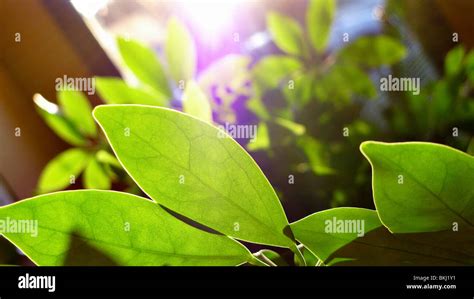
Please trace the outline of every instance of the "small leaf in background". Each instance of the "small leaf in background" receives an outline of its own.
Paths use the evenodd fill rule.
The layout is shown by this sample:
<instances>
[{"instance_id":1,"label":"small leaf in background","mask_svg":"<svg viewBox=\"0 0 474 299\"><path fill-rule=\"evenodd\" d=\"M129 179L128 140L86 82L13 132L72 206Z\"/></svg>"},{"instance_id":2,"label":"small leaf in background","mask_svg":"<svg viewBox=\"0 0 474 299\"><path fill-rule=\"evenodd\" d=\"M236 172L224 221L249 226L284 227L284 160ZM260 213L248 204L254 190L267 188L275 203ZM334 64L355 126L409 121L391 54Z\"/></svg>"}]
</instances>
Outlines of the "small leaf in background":
<instances>
[{"instance_id":1,"label":"small leaf in background","mask_svg":"<svg viewBox=\"0 0 474 299\"><path fill-rule=\"evenodd\" d=\"M294 122L287 119L281 118L276 118L275 121L277 124L285 128L290 131L297 136L301 136L305 134L306 130L305 126Z\"/></svg>"},{"instance_id":2,"label":"small leaf in background","mask_svg":"<svg viewBox=\"0 0 474 299\"><path fill-rule=\"evenodd\" d=\"M35 105L36 103L37 110L39 114L50 128L62 139L72 145L77 146L83 146L87 144L87 140L78 132L70 121L60 114L59 107L55 104L50 102L40 95L36 93L33 98Z\"/></svg>"},{"instance_id":3,"label":"small leaf in background","mask_svg":"<svg viewBox=\"0 0 474 299\"><path fill-rule=\"evenodd\" d=\"M254 95L253 97L246 102L246 106L248 110L249 110L259 117L262 120L268 121L271 117L267 109L262 101L260 96L258 95Z\"/></svg>"},{"instance_id":4,"label":"small leaf in background","mask_svg":"<svg viewBox=\"0 0 474 299\"><path fill-rule=\"evenodd\" d=\"M474 84L474 50L471 50L467 56L466 59L466 69L467 75L469 79L471 84Z\"/></svg>"},{"instance_id":5,"label":"small leaf in background","mask_svg":"<svg viewBox=\"0 0 474 299\"><path fill-rule=\"evenodd\" d=\"M139 81L151 88L155 89L159 93L170 97L171 93L164 70L154 50L140 43L140 42L119 37L117 40L117 45L123 61Z\"/></svg>"},{"instance_id":6,"label":"small leaf in background","mask_svg":"<svg viewBox=\"0 0 474 299\"><path fill-rule=\"evenodd\" d=\"M166 207L195 221L234 238L262 244L268 244L284 247L294 246L290 232L287 232L288 222L278 197L269 182L256 163L242 147L222 130L180 112L168 109L131 105L105 105L94 109L94 116L104 131L117 157L134 180L152 199ZM128 136L123 132L128 128L130 132Z\"/></svg>"},{"instance_id":7,"label":"small leaf in background","mask_svg":"<svg viewBox=\"0 0 474 299\"><path fill-rule=\"evenodd\" d=\"M326 175L335 174L335 169L331 168L328 154L325 150L322 144L317 140L307 135L303 135L298 139L297 144L304 152L309 161L312 171L317 175Z\"/></svg>"},{"instance_id":8,"label":"small leaf in background","mask_svg":"<svg viewBox=\"0 0 474 299\"><path fill-rule=\"evenodd\" d=\"M255 139L247 144L247 149L250 151L267 150L270 146L270 139L268 131L268 128L265 122L260 122L257 129L257 134Z\"/></svg>"},{"instance_id":9,"label":"small leaf in background","mask_svg":"<svg viewBox=\"0 0 474 299\"><path fill-rule=\"evenodd\" d=\"M186 81L193 78L196 72L197 62L197 56L194 42L192 37L183 23L181 23L177 18L172 18L167 25L167 29L165 47L165 52L168 65L168 69L171 76L177 85L182 80Z\"/></svg>"},{"instance_id":10,"label":"small leaf in background","mask_svg":"<svg viewBox=\"0 0 474 299\"><path fill-rule=\"evenodd\" d=\"M118 265L151 266L184 266L239 265L252 259L250 252L242 245L227 237L206 232L193 227L176 218L148 199L114 191L81 190L79 191L60 192L31 198L0 208L0 218L8 217L14 220L36 220L38 225L36 233L5 233L4 235L28 256L35 263L42 266L54 266L63 265L66 261L70 264L104 265L104 259L92 260L85 255L90 251L76 250L77 256L68 254L71 236L108 257L105 264L109 265L111 260Z\"/></svg>"},{"instance_id":11,"label":"small leaf in background","mask_svg":"<svg viewBox=\"0 0 474 299\"><path fill-rule=\"evenodd\" d=\"M209 100L206 95L194 81L190 81L186 83L186 87L182 98L183 104L183 112L187 113L207 122L212 123L212 110L210 105Z\"/></svg>"},{"instance_id":12,"label":"small leaf in background","mask_svg":"<svg viewBox=\"0 0 474 299\"><path fill-rule=\"evenodd\" d=\"M463 66L463 62L465 51L463 46L457 46L448 52L447 56L446 54L444 69L445 67L445 74L448 76L452 76L457 74L462 70Z\"/></svg>"},{"instance_id":13,"label":"small leaf in background","mask_svg":"<svg viewBox=\"0 0 474 299\"><path fill-rule=\"evenodd\" d=\"M113 166L117 168L122 168L119 162L114 155L111 154L105 150L99 150L96 155L96 157L99 162Z\"/></svg>"},{"instance_id":14,"label":"small leaf in background","mask_svg":"<svg viewBox=\"0 0 474 299\"><path fill-rule=\"evenodd\" d=\"M269 55L259 60L252 70L254 82L257 86L265 88L276 88L282 81L284 79L291 76L294 72L302 68L301 62L297 59L291 57L285 56L273 55Z\"/></svg>"},{"instance_id":15,"label":"small leaf in background","mask_svg":"<svg viewBox=\"0 0 474 299\"><path fill-rule=\"evenodd\" d=\"M298 22L290 18L275 12L272 12L267 15L267 27L276 45L283 51L289 54L300 56L304 56L305 55L304 51L305 47L302 27L298 23Z\"/></svg>"},{"instance_id":16,"label":"small leaf in background","mask_svg":"<svg viewBox=\"0 0 474 299\"><path fill-rule=\"evenodd\" d=\"M382 222L392 232L400 233L419 232L431 232L445 230L452 230L455 222L461 225L473 226L474 220L474 157L470 156L463 152L439 144L416 142L398 143L364 142L361 146L361 151L371 164L373 173L373 194L375 203Z\"/></svg>"},{"instance_id":17,"label":"small leaf in background","mask_svg":"<svg viewBox=\"0 0 474 299\"><path fill-rule=\"evenodd\" d=\"M336 0L310 0L306 15L306 24L310 41L311 41L313 48L318 52L323 52L326 48L328 44L332 25L336 9Z\"/></svg>"},{"instance_id":18,"label":"small leaf in background","mask_svg":"<svg viewBox=\"0 0 474 299\"><path fill-rule=\"evenodd\" d=\"M138 104L158 106L167 106L171 97L154 89L147 86L141 86L137 87L131 86L121 79L112 77L96 77L96 88L99 95L107 104Z\"/></svg>"},{"instance_id":19,"label":"small leaf in background","mask_svg":"<svg viewBox=\"0 0 474 299\"><path fill-rule=\"evenodd\" d=\"M96 137L97 133L97 128L92 116L92 109L88 99L82 92L71 90L62 90L58 92L58 100L60 104L61 108L65 115L71 122L75 127L78 130L84 134L91 137Z\"/></svg>"},{"instance_id":20,"label":"small leaf in background","mask_svg":"<svg viewBox=\"0 0 474 299\"><path fill-rule=\"evenodd\" d=\"M85 188L90 189L101 189L105 190L110 189L111 184L111 180L105 170L95 158L90 158L89 162L84 171L83 178L83 183Z\"/></svg>"},{"instance_id":21,"label":"small leaf in background","mask_svg":"<svg viewBox=\"0 0 474 299\"><path fill-rule=\"evenodd\" d=\"M63 189L71 185L71 176L75 176L72 178L74 182L86 166L90 158L90 154L83 150L78 148L72 148L61 153L54 158L46 165L41 174L37 188L39 193L45 193Z\"/></svg>"},{"instance_id":22,"label":"small leaf in background","mask_svg":"<svg viewBox=\"0 0 474 299\"><path fill-rule=\"evenodd\" d=\"M346 63L363 66L364 67L376 67L392 65L402 60L406 56L407 52L406 47L397 40L391 37L382 35L378 36L361 37L346 47L342 49L339 55L342 64Z\"/></svg>"},{"instance_id":23,"label":"small leaf in background","mask_svg":"<svg viewBox=\"0 0 474 299\"><path fill-rule=\"evenodd\" d=\"M312 96L313 80L309 74L300 74L292 78L293 82L293 88L285 87L283 90L286 99L288 103L299 108L303 107L305 105L310 101Z\"/></svg>"},{"instance_id":24,"label":"small leaf in background","mask_svg":"<svg viewBox=\"0 0 474 299\"><path fill-rule=\"evenodd\" d=\"M377 93L374 84L368 74L364 72L354 65L346 64L344 65L337 65L331 68L327 74L326 74L320 79L319 84L316 84L314 89L315 95L320 101L332 101L336 103L343 104L347 103L355 96L362 96L365 98L370 99L375 97Z\"/></svg>"}]
</instances>

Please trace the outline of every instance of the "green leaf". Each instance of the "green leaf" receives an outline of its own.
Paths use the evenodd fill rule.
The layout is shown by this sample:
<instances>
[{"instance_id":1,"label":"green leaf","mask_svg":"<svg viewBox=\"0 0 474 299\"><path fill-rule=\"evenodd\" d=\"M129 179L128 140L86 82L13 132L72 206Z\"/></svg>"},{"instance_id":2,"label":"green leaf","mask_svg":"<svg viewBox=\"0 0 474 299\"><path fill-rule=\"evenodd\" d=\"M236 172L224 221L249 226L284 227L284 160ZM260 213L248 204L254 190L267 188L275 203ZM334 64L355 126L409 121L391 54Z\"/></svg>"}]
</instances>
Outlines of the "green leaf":
<instances>
[{"instance_id":1,"label":"green leaf","mask_svg":"<svg viewBox=\"0 0 474 299\"><path fill-rule=\"evenodd\" d=\"M36 93L33 98L36 105L38 114L39 114L50 128L61 138L65 141L72 145L77 146L83 146L87 144L87 140L77 131L71 122L61 115L61 112L56 104L50 102L40 95Z\"/></svg>"},{"instance_id":2,"label":"green leaf","mask_svg":"<svg viewBox=\"0 0 474 299\"><path fill-rule=\"evenodd\" d=\"M110 154L108 151L104 150L99 150L96 155L96 159L100 162L106 164L119 168L122 168L119 162L114 155Z\"/></svg>"},{"instance_id":3,"label":"green leaf","mask_svg":"<svg viewBox=\"0 0 474 299\"><path fill-rule=\"evenodd\" d=\"M328 152L326 152L322 144L317 140L309 136L305 135L298 138L297 144L304 152L309 161L311 168L316 175L329 175L335 173L335 171L330 165L329 157Z\"/></svg>"},{"instance_id":4,"label":"green leaf","mask_svg":"<svg viewBox=\"0 0 474 299\"><path fill-rule=\"evenodd\" d=\"M71 175L75 181L86 166L90 158L90 154L84 150L77 148L71 148L59 154L46 165L41 174L37 188L39 193L45 193L53 191L61 190L67 187L71 184Z\"/></svg>"},{"instance_id":5,"label":"green leaf","mask_svg":"<svg viewBox=\"0 0 474 299\"><path fill-rule=\"evenodd\" d=\"M183 112L187 113L207 122L212 123L212 110L208 99L206 95L194 81L189 81L186 85L182 100L183 102Z\"/></svg>"},{"instance_id":6,"label":"green leaf","mask_svg":"<svg viewBox=\"0 0 474 299\"><path fill-rule=\"evenodd\" d=\"M474 220L474 190L472 186L474 179L474 157L443 145L419 142L397 143L364 142L361 146L361 151L371 164L373 172L373 187L374 199L381 221L390 231L399 233L416 232L426 232L453 229L454 224L473 226Z\"/></svg>"},{"instance_id":7,"label":"green leaf","mask_svg":"<svg viewBox=\"0 0 474 299\"><path fill-rule=\"evenodd\" d=\"M270 12L267 16L267 26L269 31L272 36L273 40L278 47L286 53L301 56L305 56L304 50L304 46L303 31L299 24L293 19L280 14L275 12Z\"/></svg>"},{"instance_id":8,"label":"green leaf","mask_svg":"<svg viewBox=\"0 0 474 299\"><path fill-rule=\"evenodd\" d=\"M92 109L90 104L88 100L82 92L71 90L62 90L58 92L58 100L65 115L71 122L75 127L78 130L84 134L91 137L96 137L97 133L97 129L94 121L92 115Z\"/></svg>"},{"instance_id":9,"label":"green leaf","mask_svg":"<svg viewBox=\"0 0 474 299\"><path fill-rule=\"evenodd\" d=\"M346 63L358 65L365 67L377 67L391 65L401 61L406 55L407 51L403 44L391 37L381 35L383 36L372 36L359 38L354 42L342 49L339 55L340 59L342 59L341 64Z\"/></svg>"},{"instance_id":10,"label":"green leaf","mask_svg":"<svg viewBox=\"0 0 474 299\"><path fill-rule=\"evenodd\" d=\"M168 265L172 266L237 265L252 259L250 252L239 243L225 236L208 233L188 225L173 216L154 203L146 199L129 194L110 191L82 190L80 191L58 192L29 199L4 207L0 208L0 218L8 217L12 220L29 220L38 221L37 233L5 233L4 235L27 255L35 264L52 266L63 265L69 249L69 238L77 232L80 241L110 257L119 265ZM69 259L83 260L90 265L100 265L100 261L90 261L81 256L68 256Z\"/></svg>"},{"instance_id":11,"label":"green leaf","mask_svg":"<svg viewBox=\"0 0 474 299\"><path fill-rule=\"evenodd\" d=\"M336 208L315 213L296 222L291 224L295 237L327 265L460 265L474 264L474 250L471 245L474 240L473 230L465 227L466 231L448 231L432 233L415 233L391 234L381 223L375 211L358 208Z\"/></svg>"},{"instance_id":12,"label":"green leaf","mask_svg":"<svg viewBox=\"0 0 474 299\"><path fill-rule=\"evenodd\" d=\"M83 179L84 177L84 187L88 189L101 189L105 190L110 189L111 185L111 181L105 170L95 158L91 158L89 162L85 169Z\"/></svg>"},{"instance_id":13,"label":"green leaf","mask_svg":"<svg viewBox=\"0 0 474 299\"><path fill-rule=\"evenodd\" d=\"M265 120L266 121L270 119L271 117L267 109L264 104L259 95L256 95L247 101L246 106L249 110L257 115L261 120Z\"/></svg>"},{"instance_id":14,"label":"green leaf","mask_svg":"<svg viewBox=\"0 0 474 299\"><path fill-rule=\"evenodd\" d=\"M465 52L464 47L462 46L457 46L448 52L445 59L445 64L444 66L446 75L451 76L458 74L462 69L463 67L463 60Z\"/></svg>"},{"instance_id":15,"label":"green leaf","mask_svg":"<svg viewBox=\"0 0 474 299\"><path fill-rule=\"evenodd\" d=\"M195 46L191 35L188 31L184 24L182 24L177 18L173 18L167 23L167 28L165 48L165 52L168 64L168 69L171 76L177 84L182 80L186 81L193 78L196 72L197 59Z\"/></svg>"},{"instance_id":16,"label":"green leaf","mask_svg":"<svg viewBox=\"0 0 474 299\"><path fill-rule=\"evenodd\" d=\"M276 118L274 122L292 132L294 134L298 136L301 136L305 134L306 130L305 126L294 122L287 119L281 118Z\"/></svg>"},{"instance_id":17,"label":"green leaf","mask_svg":"<svg viewBox=\"0 0 474 299\"><path fill-rule=\"evenodd\" d=\"M159 93L170 97L171 93L164 70L153 49L149 48L137 41L126 39L120 36L117 40L118 48L124 63L141 83L149 87L154 89Z\"/></svg>"},{"instance_id":18,"label":"green leaf","mask_svg":"<svg viewBox=\"0 0 474 299\"><path fill-rule=\"evenodd\" d=\"M311 100L313 87L314 83L310 74L300 74L292 78L293 82L293 88L287 88L283 89L284 94L286 99L288 103L300 108L305 105Z\"/></svg>"},{"instance_id":19,"label":"green leaf","mask_svg":"<svg viewBox=\"0 0 474 299\"><path fill-rule=\"evenodd\" d=\"M376 212L371 210L356 208L335 208L315 213L291 224L296 239L300 242L322 261L326 261L333 252L368 232L376 228L381 226ZM344 226L346 222L355 225L351 226L352 230L344 230ZM340 223L342 223L342 230L338 230L341 228Z\"/></svg>"},{"instance_id":20,"label":"green leaf","mask_svg":"<svg viewBox=\"0 0 474 299\"><path fill-rule=\"evenodd\" d=\"M356 95L363 96L369 99L376 97L377 92L371 78L364 72L357 67L346 63L343 65L337 65L330 69L328 73L320 79L319 84L315 84L315 94L319 99L321 101L331 100L337 103L346 103Z\"/></svg>"},{"instance_id":21,"label":"green leaf","mask_svg":"<svg viewBox=\"0 0 474 299\"><path fill-rule=\"evenodd\" d=\"M290 77L295 71L300 70L302 66L301 62L297 59L291 57L285 56L273 55L269 55L262 59L256 64L252 70L253 78L255 80L254 84L255 84L262 88L276 88L281 83L283 79Z\"/></svg>"},{"instance_id":22,"label":"green leaf","mask_svg":"<svg viewBox=\"0 0 474 299\"><path fill-rule=\"evenodd\" d=\"M94 115L104 131L116 155L124 167L141 189L157 202L176 212L229 236L246 241L285 247L294 245L291 237L286 216L274 190L256 163L240 145L223 131L209 124L174 110L134 105L107 105L95 108Z\"/></svg>"},{"instance_id":23,"label":"green leaf","mask_svg":"<svg viewBox=\"0 0 474 299\"><path fill-rule=\"evenodd\" d=\"M257 134L255 139L250 141L247 145L248 150L251 151L265 150L269 148L270 146L270 140L268 130L268 128L265 122L261 122L258 126L257 130Z\"/></svg>"},{"instance_id":24,"label":"green leaf","mask_svg":"<svg viewBox=\"0 0 474 299\"><path fill-rule=\"evenodd\" d=\"M308 33L311 42L314 49L318 52L322 52L326 49L330 36L330 32L336 9L336 0L311 0L308 7L306 15L306 21Z\"/></svg>"},{"instance_id":25,"label":"green leaf","mask_svg":"<svg viewBox=\"0 0 474 299\"><path fill-rule=\"evenodd\" d=\"M158 106L167 106L169 102L170 97L152 88L145 86L134 87L129 85L121 79L112 77L96 77L96 88L100 97L108 104L140 104Z\"/></svg>"}]
</instances>

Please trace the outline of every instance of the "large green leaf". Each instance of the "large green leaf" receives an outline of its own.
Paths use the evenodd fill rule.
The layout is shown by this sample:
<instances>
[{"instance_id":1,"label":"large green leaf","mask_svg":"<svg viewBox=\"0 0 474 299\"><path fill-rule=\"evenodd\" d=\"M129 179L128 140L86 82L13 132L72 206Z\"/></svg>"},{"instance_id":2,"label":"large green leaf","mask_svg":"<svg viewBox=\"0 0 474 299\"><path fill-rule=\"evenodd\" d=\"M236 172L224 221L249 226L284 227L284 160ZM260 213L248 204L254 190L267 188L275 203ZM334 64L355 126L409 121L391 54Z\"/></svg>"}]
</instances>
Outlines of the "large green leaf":
<instances>
[{"instance_id":1,"label":"large green leaf","mask_svg":"<svg viewBox=\"0 0 474 299\"><path fill-rule=\"evenodd\" d=\"M87 144L87 141L74 126L71 121L70 121L63 116L57 105L47 100L39 94L35 94L33 98L36 105L37 111L49 127L61 138L65 141L72 145L79 146L83 146Z\"/></svg>"},{"instance_id":2,"label":"large green leaf","mask_svg":"<svg viewBox=\"0 0 474 299\"><path fill-rule=\"evenodd\" d=\"M112 77L96 77L96 88L100 97L108 104L139 104L159 106L167 106L170 100L169 96L147 86L139 86L137 87L129 85L121 79Z\"/></svg>"},{"instance_id":3,"label":"large green leaf","mask_svg":"<svg viewBox=\"0 0 474 299\"><path fill-rule=\"evenodd\" d=\"M304 56L304 45L303 31L299 24L294 20L290 18L275 12L272 12L267 15L267 26L269 31L272 36L273 40L278 47L285 52L289 54Z\"/></svg>"},{"instance_id":4,"label":"large green leaf","mask_svg":"<svg viewBox=\"0 0 474 299\"><path fill-rule=\"evenodd\" d=\"M325 50L329 41L330 31L335 13L336 9L336 0L311 0L308 7L306 17L306 21L308 33L311 42L313 46L316 51L321 52Z\"/></svg>"},{"instance_id":5,"label":"large green leaf","mask_svg":"<svg viewBox=\"0 0 474 299\"><path fill-rule=\"evenodd\" d=\"M208 99L205 93L201 89L195 82L191 80L186 84L186 88L184 92L182 100L183 102L183 112L187 113L196 117L204 121L212 123L212 110Z\"/></svg>"},{"instance_id":6,"label":"large green leaf","mask_svg":"<svg viewBox=\"0 0 474 299\"><path fill-rule=\"evenodd\" d=\"M190 79L195 75L197 63L196 51L193 39L184 24L182 24L177 18L173 18L167 23L167 28L165 48L165 52L167 60L169 73L176 83L182 80L186 81Z\"/></svg>"},{"instance_id":7,"label":"large green leaf","mask_svg":"<svg viewBox=\"0 0 474 299\"><path fill-rule=\"evenodd\" d=\"M139 186L154 200L172 210L225 234L242 240L279 246L293 246L286 216L272 187L256 163L240 145L224 132L209 124L177 111L168 109L135 105L109 105L96 107L94 115L104 131L115 153L127 171Z\"/></svg>"},{"instance_id":8,"label":"large green leaf","mask_svg":"<svg viewBox=\"0 0 474 299\"><path fill-rule=\"evenodd\" d=\"M336 208L315 213L296 222L291 224L295 237L327 265L460 265L474 265L474 248L470 245L474 240L474 230L464 227L462 232L454 231L447 231L432 233L415 233L391 234L381 223L375 211L358 208ZM359 234L360 230L364 234Z\"/></svg>"},{"instance_id":9,"label":"large green leaf","mask_svg":"<svg viewBox=\"0 0 474 299\"><path fill-rule=\"evenodd\" d=\"M388 36L382 36L372 36L359 38L354 42L342 49L340 53L341 63L345 63L354 64L367 67L378 67L386 65L391 65L398 62L404 58L407 52L405 47L397 40Z\"/></svg>"},{"instance_id":10,"label":"large green leaf","mask_svg":"<svg viewBox=\"0 0 474 299\"><path fill-rule=\"evenodd\" d=\"M97 129L94 121L92 117L92 109L90 104L88 100L82 92L71 90L62 90L58 92L58 100L65 115L72 123L76 129L88 136L95 137L97 133Z\"/></svg>"},{"instance_id":11,"label":"large green leaf","mask_svg":"<svg viewBox=\"0 0 474 299\"><path fill-rule=\"evenodd\" d=\"M171 97L171 93L164 70L154 51L146 46L136 41L119 37L117 40L118 48L124 63L132 72L139 81L148 86L155 89L160 93Z\"/></svg>"},{"instance_id":12,"label":"large green leaf","mask_svg":"<svg viewBox=\"0 0 474 299\"><path fill-rule=\"evenodd\" d=\"M75 182L80 173L84 170L91 156L89 153L82 149L76 148L72 148L61 153L49 162L43 170L38 183L38 193L45 193L60 190L68 187L71 183L71 181Z\"/></svg>"},{"instance_id":13,"label":"large green leaf","mask_svg":"<svg viewBox=\"0 0 474 299\"><path fill-rule=\"evenodd\" d=\"M473 226L474 220L474 157L443 145L419 142L397 143L364 142L361 146L361 151L370 162L373 172L372 182L375 203L382 222L393 232L424 232L446 230L452 230L455 224Z\"/></svg>"},{"instance_id":14,"label":"large green leaf","mask_svg":"<svg viewBox=\"0 0 474 299\"><path fill-rule=\"evenodd\" d=\"M69 250L77 249L69 247L71 236L106 255L119 265L237 265L253 259L247 249L237 242L225 236L208 233L188 225L165 211L158 205L146 199L129 194L110 191L83 190L79 191L58 192L21 201L15 204L0 208L0 218L9 217L10 221L23 220L37 220L38 227L37 234L32 232L22 233L5 233L4 235L38 265L63 265ZM100 265L100 261L87 260L82 256L69 256L67 262L76 264L73 260L81 260L90 265ZM81 250L75 250L79 255Z\"/></svg>"}]
</instances>

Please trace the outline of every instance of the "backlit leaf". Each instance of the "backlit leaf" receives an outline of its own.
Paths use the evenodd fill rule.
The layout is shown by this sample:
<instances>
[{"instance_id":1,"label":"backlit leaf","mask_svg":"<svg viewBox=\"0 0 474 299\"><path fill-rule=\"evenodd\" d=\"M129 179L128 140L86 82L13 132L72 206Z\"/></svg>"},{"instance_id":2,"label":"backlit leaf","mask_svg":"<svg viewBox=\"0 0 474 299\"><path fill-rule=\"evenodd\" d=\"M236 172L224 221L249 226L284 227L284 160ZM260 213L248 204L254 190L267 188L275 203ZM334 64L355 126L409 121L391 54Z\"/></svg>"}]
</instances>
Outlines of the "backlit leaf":
<instances>
[{"instance_id":1,"label":"backlit leaf","mask_svg":"<svg viewBox=\"0 0 474 299\"><path fill-rule=\"evenodd\" d=\"M76 264L103 265L104 259L90 260L94 256L84 256L84 251L69 247L71 237L79 242L71 243L86 245L105 255L118 265L156 266L163 265L175 266L188 265L196 266L215 265L237 265L253 259L247 249L237 242L225 236L208 233L188 225L168 213L155 203L143 198L128 194L110 191L83 190L53 193L28 199L0 208L0 219L8 217L12 220L26 220L37 221L37 230L24 233L3 233L6 237L25 253L36 264L44 266L56 266L66 264ZM70 250L75 250L78 255L67 255ZM104 264L109 265L111 261L109 260Z\"/></svg>"},{"instance_id":2,"label":"backlit leaf","mask_svg":"<svg viewBox=\"0 0 474 299\"><path fill-rule=\"evenodd\" d=\"M154 200L172 210L229 236L252 242L287 247L294 246L285 213L272 187L256 163L241 146L221 130L209 124L174 110L152 107L132 105L107 105L95 108L94 115L104 131L116 155L127 171L139 186Z\"/></svg>"},{"instance_id":3,"label":"backlit leaf","mask_svg":"<svg viewBox=\"0 0 474 299\"><path fill-rule=\"evenodd\" d=\"M186 85L182 100L183 102L183 112L187 113L196 117L204 121L212 123L212 110L208 99L206 95L194 81L189 81Z\"/></svg>"},{"instance_id":4,"label":"backlit leaf","mask_svg":"<svg viewBox=\"0 0 474 299\"><path fill-rule=\"evenodd\" d=\"M168 65L168 69L171 76L178 85L180 81L186 81L193 78L196 72L197 61L195 45L191 35L188 31L184 24L182 24L177 18L173 18L167 23L167 28L165 48L165 52Z\"/></svg>"},{"instance_id":5,"label":"backlit leaf","mask_svg":"<svg viewBox=\"0 0 474 299\"><path fill-rule=\"evenodd\" d=\"M96 89L101 98L108 104L139 104L159 106L167 106L169 102L170 97L156 90L146 86L141 86L137 87L131 86L121 79L112 77L96 77Z\"/></svg>"},{"instance_id":6,"label":"backlit leaf","mask_svg":"<svg viewBox=\"0 0 474 299\"><path fill-rule=\"evenodd\" d=\"M84 150L77 148L71 148L59 154L46 165L41 174L37 188L39 193L45 193L60 190L70 186L71 182L71 175L74 182L79 175L85 168L90 158L90 154Z\"/></svg>"},{"instance_id":7,"label":"backlit leaf","mask_svg":"<svg viewBox=\"0 0 474 299\"><path fill-rule=\"evenodd\" d=\"M336 0L310 0L306 15L306 23L309 36L311 42L315 50L319 52L323 52L326 48L328 43L333 20L335 14L336 8Z\"/></svg>"},{"instance_id":8,"label":"backlit leaf","mask_svg":"<svg viewBox=\"0 0 474 299\"><path fill-rule=\"evenodd\" d=\"M364 142L361 146L361 150L372 166L374 200L381 220L391 231L400 233L451 230L454 224L473 226L474 220L474 157L443 145L418 142L396 143L391 144L378 142Z\"/></svg>"},{"instance_id":9,"label":"backlit leaf","mask_svg":"<svg viewBox=\"0 0 474 299\"><path fill-rule=\"evenodd\" d=\"M97 133L97 128L92 116L92 109L88 99L82 92L71 90L62 90L58 92L58 100L65 115L71 122L75 127L78 130L86 135L91 137L95 137Z\"/></svg>"},{"instance_id":10,"label":"backlit leaf","mask_svg":"<svg viewBox=\"0 0 474 299\"><path fill-rule=\"evenodd\" d=\"M275 12L270 12L267 17L267 26L269 31L272 36L273 40L278 47L283 51L289 54L304 56L304 46L303 31L299 24L294 20L290 18Z\"/></svg>"},{"instance_id":11,"label":"backlit leaf","mask_svg":"<svg viewBox=\"0 0 474 299\"><path fill-rule=\"evenodd\" d=\"M126 39L120 36L117 40L118 48L124 63L141 83L155 89L158 93L171 96L171 94L167 79L162 65L153 49L149 48L137 41Z\"/></svg>"}]
</instances>

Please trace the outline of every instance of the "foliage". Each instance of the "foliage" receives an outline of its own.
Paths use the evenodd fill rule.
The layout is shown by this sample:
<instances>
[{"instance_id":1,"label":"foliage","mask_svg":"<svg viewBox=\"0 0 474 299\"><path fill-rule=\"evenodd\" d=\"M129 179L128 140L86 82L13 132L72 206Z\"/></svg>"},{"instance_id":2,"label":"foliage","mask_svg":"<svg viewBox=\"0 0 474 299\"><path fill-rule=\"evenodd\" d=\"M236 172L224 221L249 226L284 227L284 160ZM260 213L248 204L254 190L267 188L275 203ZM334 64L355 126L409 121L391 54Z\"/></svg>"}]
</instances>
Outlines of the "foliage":
<instances>
[{"instance_id":1,"label":"foliage","mask_svg":"<svg viewBox=\"0 0 474 299\"><path fill-rule=\"evenodd\" d=\"M238 265L245 263L256 265L271 265L282 264L281 256L272 251L262 250L252 255L242 244L230 238L293 249L298 265L378 264L383 265L417 264L430 265L474 265L474 254L472 246L462 246L473 242L472 190L470 178L474 172L474 157L447 147L429 143L391 143L365 142L360 148L372 164L376 211L357 208L338 208L316 213L289 225L280 203L266 177L242 147L209 123L171 109L137 105L107 105L95 108L94 116L106 134L117 157L131 176L152 200L114 191L81 190L52 193L28 199L0 208L0 218L38 220L38 235L5 231L3 235L39 265L111 265ZM384 190L385 185L392 185L397 199L401 203L413 202L407 215L403 205L394 208L385 198L390 191ZM432 164L440 168L433 180L429 180ZM349 221L350 225L330 225L336 221ZM95 249L75 252L78 247ZM406 178L400 183L399 173ZM461 174L467 178L458 180ZM124 134L129 129L130 135Z\"/></svg>"},{"instance_id":2,"label":"foliage","mask_svg":"<svg viewBox=\"0 0 474 299\"><path fill-rule=\"evenodd\" d=\"M67 188L71 185L75 184L81 174L84 187L99 189L110 189L112 181L119 181L124 180L124 171L114 156L108 153L109 148L105 140L98 134L96 125L92 116L92 108L85 95L80 92L66 89L58 92L58 105L48 101L39 95L35 95L35 101L38 112L53 131L64 140L75 147L66 150L59 154L46 165L40 176L37 188L37 193L46 193ZM109 159L103 159L106 154Z\"/></svg>"}]
</instances>

